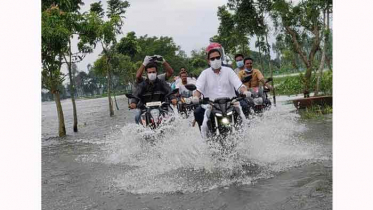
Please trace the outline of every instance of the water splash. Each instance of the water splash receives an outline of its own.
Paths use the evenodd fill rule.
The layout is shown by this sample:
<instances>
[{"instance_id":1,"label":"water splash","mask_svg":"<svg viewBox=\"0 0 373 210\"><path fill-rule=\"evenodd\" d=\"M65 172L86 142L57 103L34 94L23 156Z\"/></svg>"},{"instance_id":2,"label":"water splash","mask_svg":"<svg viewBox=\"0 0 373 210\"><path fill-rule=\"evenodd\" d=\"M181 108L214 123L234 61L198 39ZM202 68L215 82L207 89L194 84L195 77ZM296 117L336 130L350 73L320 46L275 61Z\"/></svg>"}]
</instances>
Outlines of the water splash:
<instances>
[{"instance_id":1,"label":"water splash","mask_svg":"<svg viewBox=\"0 0 373 210\"><path fill-rule=\"evenodd\" d=\"M288 105L279 105L264 113L262 116L250 120L249 124L244 126L243 131L229 137L237 145L235 150L228 155L222 155L216 145L203 141L197 127L191 127L191 119L176 118L174 122L155 131L133 124L128 124L122 128L121 133L110 137L105 146L105 154L100 161L109 164L120 165L122 169L120 173L115 175L115 185L128 191L134 193L175 192L186 192L205 191L235 183L249 184L258 179L273 177L275 173L312 161L317 161L322 158L320 146L308 143L300 135L307 130L306 126L299 121L299 116L293 111L293 107ZM144 139L155 138L155 144L151 144Z\"/></svg>"}]
</instances>

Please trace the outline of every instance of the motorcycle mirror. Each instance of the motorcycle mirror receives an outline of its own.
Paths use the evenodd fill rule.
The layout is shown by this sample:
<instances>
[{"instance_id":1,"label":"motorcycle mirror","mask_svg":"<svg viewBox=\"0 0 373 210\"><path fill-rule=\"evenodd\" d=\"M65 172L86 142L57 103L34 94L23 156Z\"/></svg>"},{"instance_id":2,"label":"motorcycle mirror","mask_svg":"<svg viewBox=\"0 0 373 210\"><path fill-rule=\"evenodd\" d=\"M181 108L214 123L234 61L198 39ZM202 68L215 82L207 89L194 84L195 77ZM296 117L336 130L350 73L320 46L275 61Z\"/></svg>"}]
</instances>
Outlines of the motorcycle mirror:
<instances>
[{"instance_id":1,"label":"motorcycle mirror","mask_svg":"<svg viewBox=\"0 0 373 210\"><path fill-rule=\"evenodd\" d=\"M242 79L242 83L244 83L248 82L252 79L252 75L251 74L247 76Z\"/></svg>"},{"instance_id":2,"label":"motorcycle mirror","mask_svg":"<svg viewBox=\"0 0 373 210\"><path fill-rule=\"evenodd\" d=\"M189 90L189 91L193 91L196 90L196 86L193 84L188 84L184 86L186 87L185 88Z\"/></svg>"}]
</instances>

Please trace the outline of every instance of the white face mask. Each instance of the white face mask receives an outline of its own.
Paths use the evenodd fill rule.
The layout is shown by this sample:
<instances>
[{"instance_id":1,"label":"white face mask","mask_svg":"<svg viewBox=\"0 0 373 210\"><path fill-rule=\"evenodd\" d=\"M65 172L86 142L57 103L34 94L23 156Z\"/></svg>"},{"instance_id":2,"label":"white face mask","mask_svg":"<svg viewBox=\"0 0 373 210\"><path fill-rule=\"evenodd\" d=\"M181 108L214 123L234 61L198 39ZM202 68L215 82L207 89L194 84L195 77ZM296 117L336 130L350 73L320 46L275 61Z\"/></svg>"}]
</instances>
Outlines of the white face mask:
<instances>
[{"instance_id":1,"label":"white face mask","mask_svg":"<svg viewBox=\"0 0 373 210\"><path fill-rule=\"evenodd\" d=\"M212 69L217 70L215 69L220 69L221 67L221 59L217 60L219 59L215 59L214 61L210 61L210 66L211 64Z\"/></svg>"},{"instance_id":2,"label":"white face mask","mask_svg":"<svg viewBox=\"0 0 373 210\"><path fill-rule=\"evenodd\" d=\"M148 78L151 82L152 81L156 80L157 74L155 73L148 73Z\"/></svg>"}]
</instances>

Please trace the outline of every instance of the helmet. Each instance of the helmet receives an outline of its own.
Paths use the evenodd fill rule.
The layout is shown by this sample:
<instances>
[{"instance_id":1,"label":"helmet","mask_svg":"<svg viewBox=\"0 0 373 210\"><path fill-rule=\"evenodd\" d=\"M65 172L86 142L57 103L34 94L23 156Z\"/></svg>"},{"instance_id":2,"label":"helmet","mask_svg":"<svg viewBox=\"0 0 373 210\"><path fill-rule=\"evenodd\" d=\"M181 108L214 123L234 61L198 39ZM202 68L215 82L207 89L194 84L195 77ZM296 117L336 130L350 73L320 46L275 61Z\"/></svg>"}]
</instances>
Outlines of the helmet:
<instances>
[{"instance_id":1,"label":"helmet","mask_svg":"<svg viewBox=\"0 0 373 210\"><path fill-rule=\"evenodd\" d=\"M207 47L205 52L208 57L208 53L213 49L217 49L219 51L222 58L222 61L224 61L224 49L221 44L214 42L210 43Z\"/></svg>"}]
</instances>

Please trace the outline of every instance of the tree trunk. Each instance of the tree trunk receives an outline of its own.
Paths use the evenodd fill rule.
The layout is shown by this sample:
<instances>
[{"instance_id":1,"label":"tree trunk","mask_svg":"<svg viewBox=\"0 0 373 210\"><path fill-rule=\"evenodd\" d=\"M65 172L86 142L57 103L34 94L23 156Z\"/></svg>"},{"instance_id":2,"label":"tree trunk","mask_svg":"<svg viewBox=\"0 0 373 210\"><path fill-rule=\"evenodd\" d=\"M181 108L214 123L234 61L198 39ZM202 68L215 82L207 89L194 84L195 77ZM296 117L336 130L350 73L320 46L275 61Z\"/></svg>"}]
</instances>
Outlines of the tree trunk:
<instances>
[{"instance_id":1,"label":"tree trunk","mask_svg":"<svg viewBox=\"0 0 373 210\"><path fill-rule=\"evenodd\" d=\"M327 55L325 56L326 62L330 71L332 71L332 68L330 59Z\"/></svg>"},{"instance_id":2,"label":"tree trunk","mask_svg":"<svg viewBox=\"0 0 373 210\"><path fill-rule=\"evenodd\" d=\"M293 72L299 72L299 69L296 63L296 55L297 54L293 53L294 55L292 60L291 58L292 65L296 71Z\"/></svg>"},{"instance_id":3,"label":"tree trunk","mask_svg":"<svg viewBox=\"0 0 373 210\"><path fill-rule=\"evenodd\" d=\"M108 81L107 90L108 96L109 106L109 110L111 118L113 115L114 117L113 105L111 95L111 74L109 64L110 66L109 61L109 57L107 60L107 77Z\"/></svg>"},{"instance_id":4,"label":"tree trunk","mask_svg":"<svg viewBox=\"0 0 373 210\"><path fill-rule=\"evenodd\" d=\"M319 93L320 89L320 84L322 77L325 61L325 55L327 44L327 34L325 32L327 30L325 22L325 10L323 14L324 27L324 45L322 51L322 55L320 65L318 71L317 81L316 83L315 94L314 94L316 97Z\"/></svg>"},{"instance_id":5,"label":"tree trunk","mask_svg":"<svg viewBox=\"0 0 373 210\"><path fill-rule=\"evenodd\" d=\"M304 98L309 98L310 96L310 86L312 71L312 64L308 66L307 67L307 68L304 80L305 84L304 86L304 90L303 95L304 93Z\"/></svg>"},{"instance_id":6,"label":"tree trunk","mask_svg":"<svg viewBox=\"0 0 373 210\"><path fill-rule=\"evenodd\" d=\"M116 98L115 91L116 90L113 90L113 93L115 104L118 111L119 109Z\"/></svg>"},{"instance_id":7,"label":"tree trunk","mask_svg":"<svg viewBox=\"0 0 373 210\"><path fill-rule=\"evenodd\" d=\"M260 63L261 67L260 70L264 72L263 65L262 57L261 56L260 41L259 37L257 34L258 44L259 58Z\"/></svg>"},{"instance_id":8,"label":"tree trunk","mask_svg":"<svg viewBox=\"0 0 373 210\"><path fill-rule=\"evenodd\" d=\"M70 92L73 108L73 115L74 119L73 128L74 132L78 132L78 124L77 113L75 99L75 87L72 72L72 61L71 54L72 56L71 49L71 40L69 40L69 55L68 70L70 82ZM65 56L65 61L67 62L66 58Z\"/></svg>"},{"instance_id":9,"label":"tree trunk","mask_svg":"<svg viewBox=\"0 0 373 210\"><path fill-rule=\"evenodd\" d=\"M64 118L62 107L60 99L60 95L59 91L55 91L54 93L54 97L57 109L58 116L59 122L59 137L63 137L66 136L66 131L65 127Z\"/></svg>"}]
</instances>

